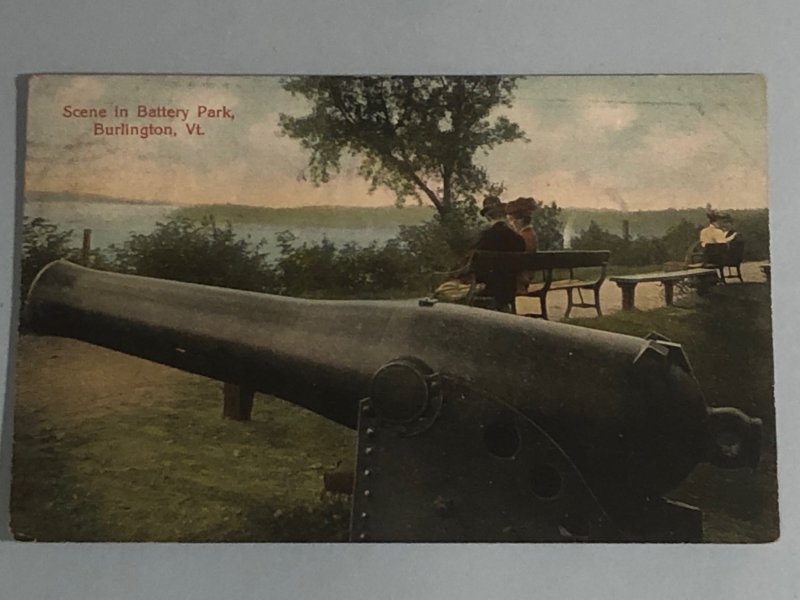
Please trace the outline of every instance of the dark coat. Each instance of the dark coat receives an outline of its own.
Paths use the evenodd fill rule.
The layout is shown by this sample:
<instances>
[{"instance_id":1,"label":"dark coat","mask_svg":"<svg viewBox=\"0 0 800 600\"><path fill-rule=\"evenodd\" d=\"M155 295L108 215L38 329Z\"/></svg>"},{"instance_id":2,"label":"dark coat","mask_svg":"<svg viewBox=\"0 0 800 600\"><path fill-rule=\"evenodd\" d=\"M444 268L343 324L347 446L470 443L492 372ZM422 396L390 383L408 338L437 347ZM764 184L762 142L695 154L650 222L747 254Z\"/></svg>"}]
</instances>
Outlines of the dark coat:
<instances>
[{"instance_id":1,"label":"dark coat","mask_svg":"<svg viewBox=\"0 0 800 600\"><path fill-rule=\"evenodd\" d=\"M509 252L522 252L526 250L525 240L507 224L499 220L488 228L481 232L479 239L474 248L477 250ZM485 274L481 279L486 286L486 293L494 298L496 305L501 309L514 303L517 285L516 274L511 272L493 272Z\"/></svg>"}]
</instances>

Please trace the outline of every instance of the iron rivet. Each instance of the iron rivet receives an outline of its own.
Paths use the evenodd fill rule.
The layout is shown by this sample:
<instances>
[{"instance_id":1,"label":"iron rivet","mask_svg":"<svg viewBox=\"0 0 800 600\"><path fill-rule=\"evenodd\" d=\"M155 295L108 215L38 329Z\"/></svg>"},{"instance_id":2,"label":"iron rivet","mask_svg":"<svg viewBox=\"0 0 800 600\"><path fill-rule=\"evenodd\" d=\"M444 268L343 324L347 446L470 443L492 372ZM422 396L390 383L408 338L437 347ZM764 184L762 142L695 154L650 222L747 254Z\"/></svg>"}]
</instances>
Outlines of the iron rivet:
<instances>
[{"instance_id":1,"label":"iron rivet","mask_svg":"<svg viewBox=\"0 0 800 600\"><path fill-rule=\"evenodd\" d=\"M366 430L366 434L369 436L374 436L375 432L376 431L372 428L369 428L369 426Z\"/></svg>"},{"instance_id":2,"label":"iron rivet","mask_svg":"<svg viewBox=\"0 0 800 600\"><path fill-rule=\"evenodd\" d=\"M368 455L372 454L373 452L373 448L371 447L366 447L365 450L365 454Z\"/></svg>"},{"instance_id":3,"label":"iron rivet","mask_svg":"<svg viewBox=\"0 0 800 600\"><path fill-rule=\"evenodd\" d=\"M361 533L359 536L360 541L361 540L365 540L367 537L365 533Z\"/></svg>"},{"instance_id":4,"label":"iron rivet","mask_svg":"<svg viewBox=\"0 0 800 600\"><path fill-rule=\"evenodd\" d=\"M369 489L365 489L363 494L365 497L369 497L371 495L371 491Z\"/></svg>"},{"instance_id":5,"label":"iron rivet","mask_svg":"<svg viewBox=\"0 0 800 600\"><path fill-rule=\"evenodd\" d=\"M363 475L366 477L368 477L372 475L372 473L370 469L366 469L363 471Z\"/></svg>"},{"instance_id":6,"label":"iron rivet","mask_svg":"<svg viewBox=\"0 0 800 600\"><path fill-rule=\"evenodd\" d=\"M364 512L362 512L360 516L362 519L366 519L368 517L368 513Z\"/></svg>"}]
</instances>

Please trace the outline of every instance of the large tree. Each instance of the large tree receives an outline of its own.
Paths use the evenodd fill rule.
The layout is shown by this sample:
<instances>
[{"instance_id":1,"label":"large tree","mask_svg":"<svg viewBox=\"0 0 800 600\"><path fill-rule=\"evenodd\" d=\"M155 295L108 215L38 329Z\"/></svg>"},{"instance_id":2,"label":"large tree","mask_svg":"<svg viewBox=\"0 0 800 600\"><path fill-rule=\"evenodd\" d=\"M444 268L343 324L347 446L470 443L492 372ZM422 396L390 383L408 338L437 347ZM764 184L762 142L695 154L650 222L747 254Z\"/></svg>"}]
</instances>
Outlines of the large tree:
<instances>
[{"instance_id":1,"label":"large tree","mask_svg":"<svg viewBox=\"0 0 800 600\"><path fill-rule=\"evenodd\" d=\"M309 114L299 117L281 114L280 126L287 135L298 140L310 153L307 177L316 184L324 182L339 171L342 154L360 159L359 172L370 184L372 190L382 186L395 193L398 205L410 198L429 200L443 217L458 207L474 206L475 196L492 188L487 171L473 160L479 151L486 153L498 144L524 138L524 132L506 117L495 113L497 107L511 107L516 77L410 77L294 77L281 81L284 89L307 100L311 106Z\"/></svg>"}]
</instances>

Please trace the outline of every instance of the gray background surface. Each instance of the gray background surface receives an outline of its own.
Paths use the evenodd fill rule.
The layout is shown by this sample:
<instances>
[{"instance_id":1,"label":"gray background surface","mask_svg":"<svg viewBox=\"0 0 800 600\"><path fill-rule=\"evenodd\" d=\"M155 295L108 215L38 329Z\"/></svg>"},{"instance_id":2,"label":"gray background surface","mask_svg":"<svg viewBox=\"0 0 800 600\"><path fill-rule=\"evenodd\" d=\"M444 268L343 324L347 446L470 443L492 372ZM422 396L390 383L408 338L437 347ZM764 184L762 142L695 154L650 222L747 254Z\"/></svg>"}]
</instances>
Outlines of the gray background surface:
<instances>
[{"instance_id":1,"label":"gray background surface","mask_svg":"<svg viewBox=\"0 0 800 600\"><path fill-rule=\"evenodd\" d=\"M770 168L781 540L773 544L744 546L396 545L365 546L293 545L97 545L0 543L0 599L198 598L697 598L800 598L800 576L797 572L799 484L797 423L800 412L795 397L800 381L797 311L792 307L800 292L795 261L799 187L800 5L794 1L591 1L490 2L441 0L435 3L383 0L260 2L256 0L210 1L4 0L0 5L0 347L0 390L4 391L0 461L0 507L8 506L13 391L6 368L7 342L18 310L12 304L16 254L14 231L21 211L15 200L15 75L36 72L325 73L630 73L761 72L767 75L770 129Z\"/></svg>"}]
</instances>

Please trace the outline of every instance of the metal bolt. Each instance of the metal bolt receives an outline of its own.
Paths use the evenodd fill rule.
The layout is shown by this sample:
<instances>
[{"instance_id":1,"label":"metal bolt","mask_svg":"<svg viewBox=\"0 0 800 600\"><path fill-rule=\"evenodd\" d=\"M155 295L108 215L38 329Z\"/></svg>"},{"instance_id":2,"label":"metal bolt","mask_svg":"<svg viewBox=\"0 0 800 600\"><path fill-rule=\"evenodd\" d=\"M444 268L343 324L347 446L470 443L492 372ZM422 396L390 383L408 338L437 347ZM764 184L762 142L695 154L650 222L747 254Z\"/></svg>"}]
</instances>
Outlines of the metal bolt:
<instances>
[{"instance_id":1,"label":"metal bolt","mask_svg":"<svg viewBox=\"0 0 800 600\"><path fill-rule=\"evenodd\" d=\"M359 535L359 539L361 540L365 540L367 537L366 533L362 533Z\"/></svg>"},{"instance_id":2,"label":"metal bolt","mask_svg":"<svg viewBox=\"0 0 800 600\"><path fill-rule=\"evenodd\" d=\"M363 475L366 477L370 477L372 474L371 470L370 469L366 469L363 471Z\"/></svg>"},{"instance_id":3,"label":"metal bolt","mask_svg":"<svg viewBox=\"0 0 800 600\"><path fill-rule=\"evenodd\" d=\"M368 517L368 513L364 512L363 511L360 515L361 518L363 519L367 519Z\"/></svg>"},{"instance_id":4,"label":"metal bolt","mask_svg":"<svg viewBox=\"0 0 800 600\"><path fill-rule=\"evenodd\" d=\"M365 489L367 490L364 490L363 494L365 497L369 497L371 495L371 491L369 489Z\"/></svg>"},{"instance_id":5,"label":"metal bolt","mask_svg":"<svg viewBox=\"0 0 800 600\"><path fill-rule=\"evenodd\" d=\"M366 430L366 434L371 437L374 436L375 432L376 431L372 428L368 427Z\"/></svg>"},{"instance_id":6,"label":"metal bolt","mask_svg":"<svg viewBox=\"0 0 800 600\"><path fill-rule=\"evenodd\" d=\"M368 412L370 409L370 407L368 403L364 403L361 408L362 412Z\"/></svg>"},{"instance_id":7,"label":"metal bolt","mask_svg":"<svg viewBox=\"0 0 800 600\"><path fill-rule=\"evenodd\" d=\"M371 447L366 447L365 450L365 454L367 455L371 455L373 452L373 448Z\"/></svg>"}]
</instances>

